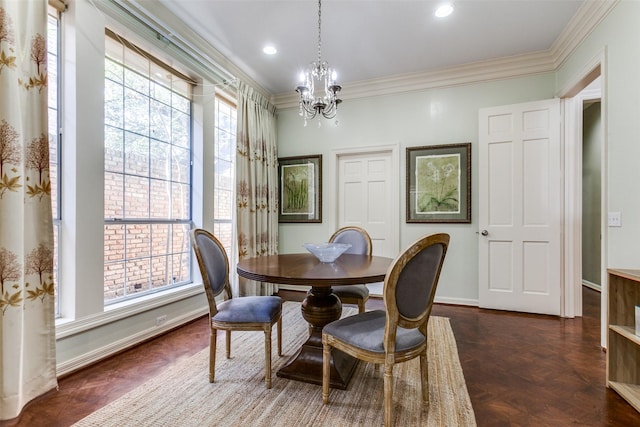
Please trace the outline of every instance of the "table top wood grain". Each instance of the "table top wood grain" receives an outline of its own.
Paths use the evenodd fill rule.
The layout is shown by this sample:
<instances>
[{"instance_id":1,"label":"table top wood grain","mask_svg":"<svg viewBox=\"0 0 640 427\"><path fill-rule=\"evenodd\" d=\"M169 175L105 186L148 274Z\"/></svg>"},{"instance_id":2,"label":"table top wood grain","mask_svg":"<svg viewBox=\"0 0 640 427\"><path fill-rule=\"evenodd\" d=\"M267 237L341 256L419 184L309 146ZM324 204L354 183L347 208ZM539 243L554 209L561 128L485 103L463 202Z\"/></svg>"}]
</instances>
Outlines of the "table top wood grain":
<instances>
[{"instance_id":1,"label":"table top wood grain","mask_svg":"<svg viewBox=\"0 0 640 427\"><path fill-rule=\"evenodd\" d=\"M292 285L303 285L319 287L327 287L338 285L373 283L383 281L387 271L394 259L384 257L350 254L344 254L332 263L322 263L313 255L309 253L296 253L265 256L241 260L237 265L237 272L242 277L263 282Z\"/></svg>"}]
</instances>

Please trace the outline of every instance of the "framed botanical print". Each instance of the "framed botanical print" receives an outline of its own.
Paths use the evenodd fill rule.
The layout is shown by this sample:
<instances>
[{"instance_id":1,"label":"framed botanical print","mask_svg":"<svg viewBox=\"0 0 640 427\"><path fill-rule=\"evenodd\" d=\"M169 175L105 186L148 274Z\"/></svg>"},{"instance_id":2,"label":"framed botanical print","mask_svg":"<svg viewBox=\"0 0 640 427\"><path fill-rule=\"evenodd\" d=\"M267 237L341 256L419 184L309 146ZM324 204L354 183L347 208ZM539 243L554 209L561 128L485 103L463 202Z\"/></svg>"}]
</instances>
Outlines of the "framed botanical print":
<instances>
[{"instance_id":1,"label":"framed botanical print","mask_svg":"<svg viewBox=\"0 0 640 427\"><path fill-rule=\"evenodd\" d=\"M454 144L417 147L407 147L406 152L406 223L471 223L471 143Z\"/></svg>"},{"instance_id":2,"label":"framed botanical print","mask_svg":"<svg viewBox=\"0 0 640 427\"><path fill-rule=\"evenodd\" d=\"M278 159L279 189L279 223L322 223L322 155L311 155L309 156L286 157Z\"/></svg>"}]
</instances>

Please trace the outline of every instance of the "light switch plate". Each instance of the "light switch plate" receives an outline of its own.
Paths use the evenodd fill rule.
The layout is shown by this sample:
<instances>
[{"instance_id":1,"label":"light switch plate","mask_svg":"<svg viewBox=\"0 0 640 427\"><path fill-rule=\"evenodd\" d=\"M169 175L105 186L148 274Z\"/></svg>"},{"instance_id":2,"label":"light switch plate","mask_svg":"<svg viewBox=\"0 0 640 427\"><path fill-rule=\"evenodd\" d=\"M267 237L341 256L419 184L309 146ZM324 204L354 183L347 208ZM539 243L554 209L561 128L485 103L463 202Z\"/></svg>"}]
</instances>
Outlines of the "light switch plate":
<instances>
[{"instance_id":1,"label":"light switch plate","mask_svg":"<svg viewBox=\"0 0 640 427\"><path fill-rule=\"evenodd\" d=\"M621 213L619 212L609 212L608 215L608 226L613 227L621 227Z\"/></svg>"}]
</instances>

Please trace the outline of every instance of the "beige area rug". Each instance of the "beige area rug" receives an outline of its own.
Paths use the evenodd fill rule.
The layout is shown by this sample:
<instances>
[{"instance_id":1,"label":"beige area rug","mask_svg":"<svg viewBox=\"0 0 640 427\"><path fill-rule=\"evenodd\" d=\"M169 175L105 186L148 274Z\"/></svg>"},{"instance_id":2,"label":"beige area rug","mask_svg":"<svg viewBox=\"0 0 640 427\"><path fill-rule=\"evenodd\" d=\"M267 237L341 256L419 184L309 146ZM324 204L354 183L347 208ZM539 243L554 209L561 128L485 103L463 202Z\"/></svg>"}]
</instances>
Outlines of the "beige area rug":
<instances>
[{"instance_id":1,"label":"beige area rug","mask_svg":"<svg viewBox=\"0 0 640 427\"><path fill-rule=\"evenodd\" d=\"M275 373L306 339L307 326L301 315L299 303L285 302L283 316L283 357L276 356L275 327L274 332L273 380L272 389L266 390L264 382L263 332L237 332L233 334L231 360L224 357L224 334L219 334L218 354L215 384L208 383L208 348L175 366L78 422L76 426L282 426L375 426L383 424L383 386L382 369L376 369L372 364L360 362L347 390L331 390L330 404L322 404L321 386L276 377ZM458 356L456 344L448 318L432 317L429 323L429 368L430 404L424 407L420 401L419 358L397 365L394 369L395 426L475 426L476 422ZM343 315L355 314L355 309L345 308Z\"/></svg>"}]
</instances>

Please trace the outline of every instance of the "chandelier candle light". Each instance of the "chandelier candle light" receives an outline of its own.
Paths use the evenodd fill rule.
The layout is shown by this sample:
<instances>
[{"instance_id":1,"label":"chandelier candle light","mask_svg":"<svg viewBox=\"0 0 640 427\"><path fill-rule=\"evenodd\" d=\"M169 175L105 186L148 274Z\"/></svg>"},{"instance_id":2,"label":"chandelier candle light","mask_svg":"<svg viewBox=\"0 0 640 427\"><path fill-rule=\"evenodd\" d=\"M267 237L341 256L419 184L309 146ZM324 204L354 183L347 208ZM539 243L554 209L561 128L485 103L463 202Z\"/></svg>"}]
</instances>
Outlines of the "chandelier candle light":
<instances>
[{"instance_id":1,"label":"chandelier candle light","mask_svg":"<svg viewBox=\"0 0 640 427\"><path fill-rule=\"evenodd\" d=\"M337 93L341 90L341 86L336 83L336 72L330 67L326 61L322 61L321 56L321 0L318 0L318 52L317 61L313 62L309 65L309 69L305 72L301 73L301 84L295 89L300 95L299 107L300 109L299 113L304 119L304 125L307 126L307 120L311 120L319 114L328 119L336 117L338 105L343 101L337 97ZM317 87L319 94L315 93ZM324 95L320 92L324 89Z\"/></svg>"}]
</instances>

